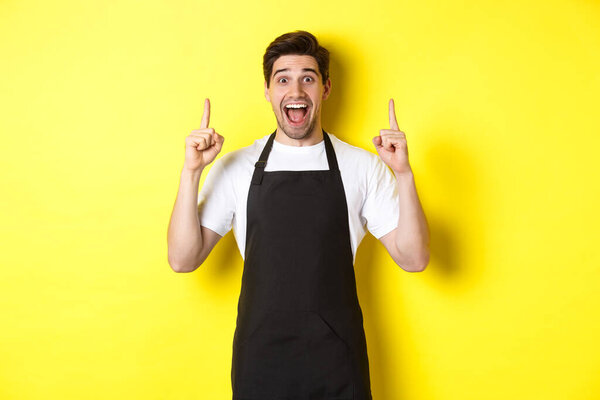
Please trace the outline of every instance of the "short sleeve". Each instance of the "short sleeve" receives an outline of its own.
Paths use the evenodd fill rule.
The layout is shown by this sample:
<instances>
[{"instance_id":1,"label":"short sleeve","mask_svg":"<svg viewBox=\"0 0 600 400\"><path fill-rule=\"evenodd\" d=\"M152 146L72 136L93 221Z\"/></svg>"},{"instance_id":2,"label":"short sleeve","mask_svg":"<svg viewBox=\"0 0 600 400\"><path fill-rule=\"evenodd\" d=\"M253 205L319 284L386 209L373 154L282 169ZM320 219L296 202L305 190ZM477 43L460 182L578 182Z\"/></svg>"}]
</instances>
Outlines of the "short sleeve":
<instances>
[{"instance_id":1,"label":"short sleeve","mask_svg":"<svg viewBox=\"0 0 600 400\"><path fill-rule=\"evenodd\" d=\"M397 183L392 172L383 162L379 157L376 157L371 175L368 179L367 184L366 198L363 205L361 216L366 220L367 229L378 239L390 232L398 226L399 214L399 203Z\"/></svg>"},{"instance_id":2,"label":"short sleeve","mask_svg":"<svg viewBox=\"0 0 600 400\"><path fill-rule=\"evenodd\" d=\"M232 183L228 178L227 171L222 157L214 162L207 175L198 197L198 213L200 225L210 229L223 236L231 230L235 211L235 195Z\"/></svg>"}]
</instances>

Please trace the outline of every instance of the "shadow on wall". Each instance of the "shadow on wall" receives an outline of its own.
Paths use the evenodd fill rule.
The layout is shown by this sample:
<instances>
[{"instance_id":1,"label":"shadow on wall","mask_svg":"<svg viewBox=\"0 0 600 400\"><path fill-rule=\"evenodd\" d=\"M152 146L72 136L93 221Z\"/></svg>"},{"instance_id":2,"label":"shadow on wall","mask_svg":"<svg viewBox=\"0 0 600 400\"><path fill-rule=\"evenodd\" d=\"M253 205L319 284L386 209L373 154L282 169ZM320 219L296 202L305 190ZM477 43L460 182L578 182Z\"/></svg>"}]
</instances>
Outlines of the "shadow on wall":
<instances>
[{"instance_id":1,"label":"shadow on wall","mask_svg":"<svg viewBox=\"0 0 600 400\"><path fill-rule=\"evenodd\" d=\"M337 132L341 132L339 121L340 111L349 109L348 96L344 95L347 71L346 66L350 64L345 57L343 51L339 50L334 43L327 42L322 44L330 51L330 63L329 70L332 83L331 93L325 102L322 103L321 109L322 125L325 130L332 133L342 140L347 141L347 138Z\"/></svg>"},{"instance_id":2,"label":"shadow on wall","mask_svg":"<svg viewBox=\"0 0 600 400\"><path fill-rule=\"evenodd\" d=\"M243 267L243 260L241 256L232 230L231 230L220 239L205 262L200 268L207 266L203 272L203 280L215 283L210 287L217 288L222 287L225 282L229 282L234 279ZM214 290L213 294L223 293L219 290ZM234 297L238 298L239 293ZM231 335L233 340L233 331ZM231 296L227 295L228 299Z\"/></svg>"},{"instance_id":3,"label":"shadow on wall","mask_svg":"<svg viewBox=\"0 0 600 400\"><path fill-rule=\"evenodd\" d=\"M493 179L484 175L487 167L476 163L469 150L458 141L448 139L464 136L464 130L448 128L456 125L455 121L440 119L436 121L437 127L431 127L429 132L423 132L424 135L438 137L426 148L423 157L426 161L429 180L436 186L429 191L423 190L419 195L427 218L430 231L430 264L435 264L435 277L453 287L468 282L469 286L477 285L478 280L484 272L484 268L489 265L487 248L491 246L489 234L490 230L486 214L495 212L491 197L486 199L482 192L483 185L493 186ZM484 126L478 130L480 135L488 135Z\"/></svg>"}]
</instances>

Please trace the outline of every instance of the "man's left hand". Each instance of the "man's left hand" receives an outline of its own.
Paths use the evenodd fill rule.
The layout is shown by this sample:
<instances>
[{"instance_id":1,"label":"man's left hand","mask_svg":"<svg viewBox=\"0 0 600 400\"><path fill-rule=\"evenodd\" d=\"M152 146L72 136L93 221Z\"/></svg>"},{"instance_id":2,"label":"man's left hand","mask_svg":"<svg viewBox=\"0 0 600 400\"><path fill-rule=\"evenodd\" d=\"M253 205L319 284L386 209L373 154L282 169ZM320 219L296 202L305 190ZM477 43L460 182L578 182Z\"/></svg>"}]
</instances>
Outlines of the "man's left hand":
<instances>
[{"instance_id":1,"label":"man's left hand","mask_svg":"<svg viewBox=\"0 0 600 400\"><path fill-rule=\"evenodd\" d=\"M393 99L389 100L389 117L390 129L380 129L380 135L373 138L373 142L378 153L383 162L391 168L395 174L403 174L412 172L409 162L406 138L404 132L400 131L396 119Z\"/></svg>"}]
</instances>

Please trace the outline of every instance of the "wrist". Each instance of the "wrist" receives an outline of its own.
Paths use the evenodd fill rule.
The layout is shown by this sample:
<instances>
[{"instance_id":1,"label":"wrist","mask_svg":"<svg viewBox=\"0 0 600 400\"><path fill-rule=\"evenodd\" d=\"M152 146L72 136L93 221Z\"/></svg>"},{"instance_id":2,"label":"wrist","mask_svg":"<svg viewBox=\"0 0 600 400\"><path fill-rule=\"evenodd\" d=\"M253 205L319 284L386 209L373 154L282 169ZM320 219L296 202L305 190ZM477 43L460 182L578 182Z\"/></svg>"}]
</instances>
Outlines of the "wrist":
<instances>
[{"instance_id":1,"label":"wrist","mask_svg":"<svg viewBox=\"0 0 600 400\"><path fill-rule=\"evenodd\" d=\"M184 179L199 179L202 173L204 168L203 167L198 169L191 169L184 166L181 171L181 178Z\"/></svg>"},{"instance_id":2,"label":"wrist","mask_svg":"<svg viewBox=\"0 0 600 400\"><path fill-rule=\"evenodd\" d=\"M412 169L409 168L408 170L401 172L399 172L393 171L396 179L397 181L412 180L414 179L414 175L413 174Z\"/></svg>"}]
</instances>

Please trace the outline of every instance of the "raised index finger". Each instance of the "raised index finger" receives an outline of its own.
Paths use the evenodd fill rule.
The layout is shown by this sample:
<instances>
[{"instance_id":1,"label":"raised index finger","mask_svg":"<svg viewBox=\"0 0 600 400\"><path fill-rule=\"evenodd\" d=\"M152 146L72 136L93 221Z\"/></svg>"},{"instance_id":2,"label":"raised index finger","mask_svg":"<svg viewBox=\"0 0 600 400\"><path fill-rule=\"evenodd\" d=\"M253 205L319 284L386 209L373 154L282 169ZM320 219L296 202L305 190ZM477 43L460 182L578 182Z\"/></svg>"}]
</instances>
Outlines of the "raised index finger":
<instances>
[{"instance_id":1,"label":"raised index finger","mask_svg":"<svg viewBox=\"0 0 600 400\"><path fill-rule=\"evenodd\" d=\"M394 103L393 99L389 99L389 117L390 129L395 130L399 130L399 129L396 118L395 111Z\"/></svg>"},{"instance_id":2,"label":"raised index finger","mask_svg":"<svg viewBox=\"0 0 600 400\"><path fill-rule=\"evenodd\" d=\"M206 98L204 104L204 109L202 118L200 128L208 128L209 123L210 119L210 102L208 98Z\"/></svg>"}]
</instances>

